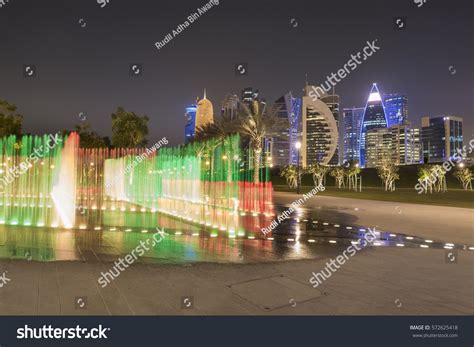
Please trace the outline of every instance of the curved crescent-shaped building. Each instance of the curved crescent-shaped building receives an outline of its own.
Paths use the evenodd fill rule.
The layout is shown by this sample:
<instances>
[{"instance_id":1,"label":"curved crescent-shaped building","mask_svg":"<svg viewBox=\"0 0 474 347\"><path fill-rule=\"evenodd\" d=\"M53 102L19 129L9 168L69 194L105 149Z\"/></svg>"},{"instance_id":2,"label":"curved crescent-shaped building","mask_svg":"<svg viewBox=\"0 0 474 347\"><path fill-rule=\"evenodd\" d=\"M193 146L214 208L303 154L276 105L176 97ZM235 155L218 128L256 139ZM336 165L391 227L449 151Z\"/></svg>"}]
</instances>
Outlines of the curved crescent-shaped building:
<instances>
[{"instance_id":1,"label":"curved crescent-shaped building","mask_svg":"<svg viewBox=\"0 0 474 347\"><path fill-rule=\"evenodd\" d=\"M324 165L328 165L336 151L338 143L338 130L337 123L330 108L321 100L310 97L307 92L311 86L306 86L306 94L302 99L302 163L303 167L317 163Z\"/></svg>"},{"instance_id":2,"label":"curved crescent-shaped building","mask_svg":"<svg viewBox=\"0 0 474 347\"><path fill-rule=\"evenodd\" d=\"M362 121L361 127L360 146L360 165L365 168L366 156L366 140L367 132L372 129L383 128L387 128L387 120L384 106L382 98L376 83L373 83L371 91L365 108L364 115Z\"/></svg>"}]
</instances>

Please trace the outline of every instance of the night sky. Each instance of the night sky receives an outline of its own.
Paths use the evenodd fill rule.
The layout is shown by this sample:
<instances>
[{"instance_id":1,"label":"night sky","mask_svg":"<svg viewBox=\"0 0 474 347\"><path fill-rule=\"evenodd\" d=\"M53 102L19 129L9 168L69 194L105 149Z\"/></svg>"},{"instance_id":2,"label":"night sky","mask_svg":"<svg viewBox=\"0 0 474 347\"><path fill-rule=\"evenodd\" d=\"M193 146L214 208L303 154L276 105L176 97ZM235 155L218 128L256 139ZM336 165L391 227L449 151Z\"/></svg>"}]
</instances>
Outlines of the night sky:
<instances>
[{"instance_id":1,"label":"night sky","mask_svg":"<svg viewBox=\"0 0 474 347\"><path fill-rule=\"evenodd\" d=\"M310 84L322 84L330 72L335 72L347 62L351 54L361 50L368 42L377 39L379 50L335 87L341 98L341 107L364 106L372 83L377 82L382 93L401 92L409 95L408 116L418 126L422 115L455 114L463 117L465 141L473 137L473 41L473 0L450 1L428 0L420 8L411 0L306 1L246 0L222 0L159 50L154 46L208 0L112 0L103 8L94 0L10 0L0 11L0 97L17 105L24 116L24 132L38 134L72 128L82 120L78 116L82 111L95 130L104 136L110 134L111 122L110 115L118 106L150 117L150 145L165 136L174 144L184 141L184 109L207 89L208 98L213 102L215 113L220 113L221 100L228 93L240 94L242 88L249 86L259 89L262 96L272 102L289 90L301 97L307 73ZM407 17L406 30L394 30L393 17ZM248 76L235 76L235 63L248 63ZM142 63L143 75L137 77L129 75L131 63ZM22 71L25 64L36 65L36 77L25 78Z\"/></svg>"}]
</instances>

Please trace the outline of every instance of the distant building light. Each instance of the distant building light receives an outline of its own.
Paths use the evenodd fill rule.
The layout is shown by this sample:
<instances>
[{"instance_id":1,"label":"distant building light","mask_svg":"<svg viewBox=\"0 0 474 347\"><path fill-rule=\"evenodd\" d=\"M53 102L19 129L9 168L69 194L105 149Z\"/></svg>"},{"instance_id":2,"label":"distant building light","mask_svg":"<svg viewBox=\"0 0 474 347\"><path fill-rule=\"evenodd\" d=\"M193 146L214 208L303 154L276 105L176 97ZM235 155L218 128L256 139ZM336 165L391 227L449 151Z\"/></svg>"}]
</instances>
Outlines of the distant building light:
<instances>
[{"instance_id":1,"label":"distant building light","mask_svg":"<svg viewBox=\"0 0 474 347\"><path fill-rule=\"evenodd\" d=\"M380 101L382 100L380 94L381 93L375 92L371 93L370 93L369 97L368 102Z\"/></svg>"}]
</instances>

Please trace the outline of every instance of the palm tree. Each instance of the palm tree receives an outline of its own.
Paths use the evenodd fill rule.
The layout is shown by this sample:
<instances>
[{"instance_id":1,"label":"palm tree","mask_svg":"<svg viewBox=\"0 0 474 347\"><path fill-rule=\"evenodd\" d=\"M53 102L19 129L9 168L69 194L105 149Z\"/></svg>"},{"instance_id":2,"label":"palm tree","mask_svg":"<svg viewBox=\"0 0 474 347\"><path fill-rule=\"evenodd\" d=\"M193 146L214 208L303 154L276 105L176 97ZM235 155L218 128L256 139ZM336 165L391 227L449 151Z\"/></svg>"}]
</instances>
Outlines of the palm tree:
<instances>
[{"instance_id":1,"label":"palm tree","mask_svg":"<svg viewBox=\"0 0 474 347\"><path fill-rule=\"evenodd\" d=\"M259 170L261 166L261 157L264 141L264 139L270 137L285 127L289 127L289 123L287 119L279 118L277 115L279 109L274 107L269 107L263 102L254 101L251 107L242 102L239 103L240 109L238 127L238 131L243 135L248 137L252 148L253 156L253 169L254 167L253 179L254 183L259 183Z\"/></svg>"},{"instance_id":2,"label":"palm tree","mask_svg":"<svg viewBox=\"0 0 474 347\"><path fill-rule=\"evenodd\" d=\"M208 123L196 129L196 133L193 141L203 141L211 139L217 139L223 141L227 137L232 134L237 132L238 128L236 122L225 116L215 117L213 123Z\"/></svg>"},{"instance_id":3,"label":"palm tree","mask_svg":"<svg viewBox=\"0 0 474 347\"><path fill-rule=\"evenodd\" d=\"M226 147L229 142L229 136L237 132L237 127L236 122L227 117L221 116L223 117L215 117L213 123L208 123L198 128L195 135L194 141L199 143L197 156L202 157L209 158L216 148L220 146ZM227 161L227 181L231 183L232 177L232 162L229 153L224 153ZM208 141L212 139L215 141ZM210 146L211 142L213 146Z\"/></svg>"}]
</instances>

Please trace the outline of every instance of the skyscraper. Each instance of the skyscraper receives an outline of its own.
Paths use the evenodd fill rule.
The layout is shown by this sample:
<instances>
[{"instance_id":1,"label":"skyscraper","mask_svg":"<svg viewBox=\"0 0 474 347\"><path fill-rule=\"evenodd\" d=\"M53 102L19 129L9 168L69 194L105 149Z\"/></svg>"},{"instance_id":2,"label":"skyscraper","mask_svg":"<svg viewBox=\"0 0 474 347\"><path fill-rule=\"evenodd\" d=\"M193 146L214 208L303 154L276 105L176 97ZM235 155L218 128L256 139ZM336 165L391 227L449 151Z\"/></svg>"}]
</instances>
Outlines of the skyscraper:
<instances>
[{"instance_id":1,"label":"skyscraper","mask_svg":"<svg viewBox=\"0 0 474 347\"><path fill-rule=\"evenodd\" d=\"M364 115L361 127L360 146L360 164L363 168L365 166L366 156L366 135L368 130L379 128L387 128L387 121L382 98L376 83L373 83L369 97L365 108Z\"/></svg>"},{"instance_id":2,"label":"skyscraper","mask_svg":"<svg viewBox=\"0 0 474 347\"><path fill-rule=\"evenodd\" d=\"M222 102L221 115L221 116L225 118L225 119L232 120L236 119L238 116L239 107L239 103L240 99L237 95L233 95L229 94L228 95L227 94Z\"/></svg>"},{"instance_id":3,"label":"skyscraper","mask_svg":"<svg viewBox=\"0 0 474 347\"><path fill-rule=\"evenodd\" d=\"M450 159L458 150L462 150L463 144L463 133L462 129L463 121L463 117L451 116L442 116L444 115L431 117L427 116L421 118L422 131L421 134L423 154L423 160L430 163L435 162L442 162Z\"/></svg>"},{"instance_id":4,"label":"skyscraper","mask_svg":"<svg viewBox=\"0 0 474 347\"><path fill-rule=\"evenodd\" d=\"M368 130L366 134L366 154L365 167L372 168L381 166L384 160L391 160L392 156L392 137L391 130L387 128L374 128Z\"/></svg>"},{"instance_id":5,"label":"skyscraper","mask_svg":"<svg viewBox=\"0 0 474 347\"><path fill-rule=\"evenodd\" d=\"M302 163L303 167L316 163L327 165L333 157L338 145L338 130L336 121L329 107L324 102L319 99L314 100L309 96L312 86L306 85L304 95L302 99L302 145L301 149Z\"/></svg>"},{"instance_id":6,"label":"skyscraper","mask_svg":"<svg viewBox=\"0 0 474 347\"><path fill-rule=\"evenodd\" d=\"M293 97L292 93L290 92L285 95L280 97L274 104L278 111L277 116L288 121L289 126L271 139L272 147L271 154L273 165L281 167L291 164L296 164L298 154L295 145L298 140L298 130L301 107L301 99Z\"/></svg>"},{"instance_id":7,"label":"skyscraper","mask_svg":"<svg viewBox=\"0 0 474 347\"><path fill-rule=\"evenodd\" d=\"M407 107L408 99L406 95L398 94L390 94L384 95L383 102L385 107L386 117L388 122L387 127L391 127L393 125L397 125L405 123L408 119L408 113Z\"/></svg>"},{"instance_id":8,"label":"skyscraper","mask_svg":"<svg viewBox=\"0 0 474 347\"><path fill-rule=\"evenodd\" d=\"M207 99L206 94L206 90L204 90L204 94L203 99L198 100L197 105L196 117L195 124L195 130L207 124L212 123L213 123L214 119L213 106L210 100Z\"/></svg>"},{"instance_id":9,"label":"skyscraper","mask_svg":"<svg viewBox=\"0 0 474 347\"><path fill-rule=\"evenodd\" d=\"M246 87L248 88L244 88L241 92L241 101L251 107L254 101L259 101L259 91L257 90L254 91L252 87Z\"/></svg>"},{"instance_id":10,"label":"skyscraper","mask_svg":"<svg viewBox=\"0 0 474 347\"><path fill-rule=\"evenodd\" d=\"M343 108L343 139L344 143L343 156L344 161L360 161L360 142L361 124L363 117L365 109L363 108Z\"/></svg>"},{"instance_id":11,"label":"skyscraper","mask_svg":"<svg viewBox=\"0 0 474 347\"><path fill-rule=\"evenodd\" d=\"M195 135L195 130L196 112L197 108L195 104L191 105L186 108L185 117L186 122L185 127L185 144L187 144L193 140Z\"/></svg>"},{"instance_id":12,"label":"skyscraper","mask_svg":"<svg viewBox=\"0 0 474 347\"><path fill-rule=\"evenodd\" d=\"M320 100L324 102L329 108L331 111L336 122L336 126L339 132L339 96L335 94L334 93L334 87L333 89L333 93L331 94L325 94L320 97ZM331 159L330 159L328 164L333 166L337 166L339 163L339 143L338 143L334 154Z\"/></svg>"},{"instance_id":13,"label":"skyscraper","mask_svg":"<svg viewBox=\"0 0 474 347\"><path fill-rule=\"evenodd\" d=\"M413 128L410 122L406 121L404 124L394 125L390 128L392 139L391 148L392 146L392 160L395 165L408 165L421 163L421 153L420 130L417 128Z\"/></svg>"}]
</instances>

